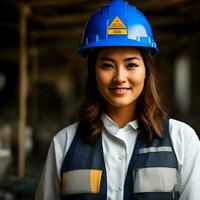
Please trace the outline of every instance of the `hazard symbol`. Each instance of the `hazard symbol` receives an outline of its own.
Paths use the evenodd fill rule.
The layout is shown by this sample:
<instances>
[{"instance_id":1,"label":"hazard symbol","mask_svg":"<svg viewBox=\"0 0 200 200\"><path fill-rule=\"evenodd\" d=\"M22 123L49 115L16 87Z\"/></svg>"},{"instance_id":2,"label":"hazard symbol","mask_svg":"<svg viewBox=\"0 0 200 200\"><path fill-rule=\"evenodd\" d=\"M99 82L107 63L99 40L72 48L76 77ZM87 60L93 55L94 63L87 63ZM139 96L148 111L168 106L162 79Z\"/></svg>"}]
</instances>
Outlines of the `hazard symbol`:
<instances>
[{"instance_id":1,"label":"hazard symbol","mask_svg":"<svg viewBox=\"0 0 200 200\"><path fill-rule=\"evenodd\" d=\"M108 29L108 35L117 34L127 34L127 29L123 22L122 22L118 16L116 16L109 26Z\"/></svg>"}]
</instances>

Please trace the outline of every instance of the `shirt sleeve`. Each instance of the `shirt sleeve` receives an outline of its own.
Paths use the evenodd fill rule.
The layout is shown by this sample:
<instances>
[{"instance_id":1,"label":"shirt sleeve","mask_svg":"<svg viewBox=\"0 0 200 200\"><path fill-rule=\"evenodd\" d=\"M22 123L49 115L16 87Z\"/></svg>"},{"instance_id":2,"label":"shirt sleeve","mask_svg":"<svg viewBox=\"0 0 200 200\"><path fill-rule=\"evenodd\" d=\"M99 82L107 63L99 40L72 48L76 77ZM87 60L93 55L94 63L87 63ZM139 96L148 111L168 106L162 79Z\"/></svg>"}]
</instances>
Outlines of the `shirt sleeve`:
<instances>
[{"instance_id":1,"label":"shirt sleeve","mask_svg":"<svg viewBox=\"0 0 200 200\"><path fill-rule=\"evenodd\" d=\"M53 140L50 146L45 164L40 180L38 185L36 194L35 199L36 200L56 200L60 199L59 194L60 194L59 177L56 161L57 160L58 162L58 158L56 158L55 141Z\"/></svg>"},{"instance_id":2,"label":"shirt sleeve","mask_svg":"<svg viewBox=\"0 0 200 200\"><path fill-rule=\"evenodd\" d=\"M179 199L182 200L199 200L200 180L200 142L195 132L192 128L188 127L187 126L184 132L184 133L186 137L185 144L182 144L183 157L183 161L181 171L180 170L181 176L181 195ZM189 138L187 136L190 131Z\"/></svg>"},{"instance_id":3,"label":"shirt sleeve","mask_svg":"<svg viewBox=\"0 0 200 200\"><path fill-rule=\"evenodd\" d=\"M76 132L76 130L78 123L75 123L63 129L55 135L49 149L47 157L39 183L37 189L35 197L35 200L59 200L60 198L61 190L60 192L61 180L61 171L63 160L70 146Z\"/></svg>"}]
</instances>

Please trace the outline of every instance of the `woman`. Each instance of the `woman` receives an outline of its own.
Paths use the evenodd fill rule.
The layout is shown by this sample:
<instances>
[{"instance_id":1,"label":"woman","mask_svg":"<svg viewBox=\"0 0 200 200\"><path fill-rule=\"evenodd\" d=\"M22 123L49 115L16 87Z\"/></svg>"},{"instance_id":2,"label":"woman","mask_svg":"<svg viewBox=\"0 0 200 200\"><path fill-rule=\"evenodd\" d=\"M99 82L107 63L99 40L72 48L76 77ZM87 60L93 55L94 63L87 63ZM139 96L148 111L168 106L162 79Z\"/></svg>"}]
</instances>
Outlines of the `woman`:
<instances>
[{"instance_id":1,"label":"woman","mask_svg":"<svg viewBox=\"0 0 200 200\"><path fill-rule=\"evenodd\" d=\"M193 129L184 123L168 118L161 104L156 85L154 71L154 56L159 52L153 37L150 25L144 15L134 7L121 0L113 0L106 6L101 8L91 16L86 26L83 39L83 43L80 49L80 54L88 59L88 74L86 95L79 114L79 121L61 130L54 138L50 147L45 166L37 191L36 200L74 199L72 200L82 199L91 200L95 199L124 200L134 199L147 200L198 200L198 191L200 187L200 143Z\"/></svg>"}]
</instances>

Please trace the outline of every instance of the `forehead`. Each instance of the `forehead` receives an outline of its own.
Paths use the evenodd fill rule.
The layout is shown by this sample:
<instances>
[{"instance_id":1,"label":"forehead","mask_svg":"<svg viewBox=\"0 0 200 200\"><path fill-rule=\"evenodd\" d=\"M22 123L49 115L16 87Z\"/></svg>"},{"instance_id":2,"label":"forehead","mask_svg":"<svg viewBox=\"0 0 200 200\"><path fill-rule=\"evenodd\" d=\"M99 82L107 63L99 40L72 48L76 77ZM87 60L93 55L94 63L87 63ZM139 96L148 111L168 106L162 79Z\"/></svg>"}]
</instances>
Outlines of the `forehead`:
<instances>
[{"instance_id":1,"label":"forehead","mask_svg":"<svg viewBox=\"0 0 200 200\"><path fill-rule=\"evenodd\" d=\"M98 55L98 58L96 59L103 57L122 58L134 56L134 57L136 56L140 58L142 57L140 52L139 49L132 47L105 47L101 49Z\"/></svg>"}]
</instances>

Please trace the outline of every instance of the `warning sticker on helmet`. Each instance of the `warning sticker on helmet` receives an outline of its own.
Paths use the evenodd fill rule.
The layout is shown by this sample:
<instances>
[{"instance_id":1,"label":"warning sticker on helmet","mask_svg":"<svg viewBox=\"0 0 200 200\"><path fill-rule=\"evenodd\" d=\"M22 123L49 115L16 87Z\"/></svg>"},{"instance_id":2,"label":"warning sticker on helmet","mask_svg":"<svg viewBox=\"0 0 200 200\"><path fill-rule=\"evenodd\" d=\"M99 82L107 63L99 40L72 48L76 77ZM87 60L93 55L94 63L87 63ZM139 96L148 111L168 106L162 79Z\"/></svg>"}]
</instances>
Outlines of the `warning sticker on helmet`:
<instances>
[{"instance_id":1,"label":"warning sticker on helmet","mask_svg":"<svg viewBox=\"0 0 200 200\"><path fill-rule=\"evenodd\" d=\"M123 22L121 21L119 17L116 16L109 26L107 32L108 35L126 35L127 33L127 29Z\"/></svg>"}]
</instances>

